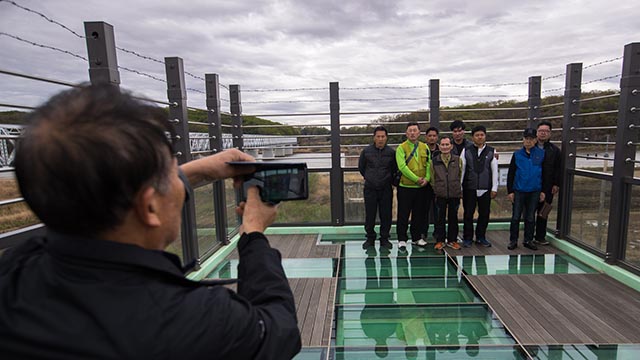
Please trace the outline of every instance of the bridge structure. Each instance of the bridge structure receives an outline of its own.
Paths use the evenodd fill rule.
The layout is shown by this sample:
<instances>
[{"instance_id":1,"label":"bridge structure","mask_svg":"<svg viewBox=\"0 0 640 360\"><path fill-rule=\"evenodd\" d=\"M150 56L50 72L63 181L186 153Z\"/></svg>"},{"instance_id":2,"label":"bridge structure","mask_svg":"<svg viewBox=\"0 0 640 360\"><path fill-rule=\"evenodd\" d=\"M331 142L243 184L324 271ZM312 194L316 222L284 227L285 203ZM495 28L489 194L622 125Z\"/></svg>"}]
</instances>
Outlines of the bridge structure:
<instances>
[{"instance_id":1,"label":"bridge structure","mask_svg":"<svg viewBox=\"0 0 640 360\"><path fill-rule=\"evenodd\" d=\"M291 155L293 154L293 147L298 144L296 137L269 135L245 134L243 136L245 151L255 157L262 156L262 159L269 159ZM15 141L20 138L25 127L22 125L0 124L0 167L11 167L15 156ZM190 149L192 154L202 153L204 152L208 153L210 148L210 137L208 133L190 132L189 137ZM223 149L228 149L233 148L233 134L222 133L222 140Z\"/></svg>"}]
</instances>

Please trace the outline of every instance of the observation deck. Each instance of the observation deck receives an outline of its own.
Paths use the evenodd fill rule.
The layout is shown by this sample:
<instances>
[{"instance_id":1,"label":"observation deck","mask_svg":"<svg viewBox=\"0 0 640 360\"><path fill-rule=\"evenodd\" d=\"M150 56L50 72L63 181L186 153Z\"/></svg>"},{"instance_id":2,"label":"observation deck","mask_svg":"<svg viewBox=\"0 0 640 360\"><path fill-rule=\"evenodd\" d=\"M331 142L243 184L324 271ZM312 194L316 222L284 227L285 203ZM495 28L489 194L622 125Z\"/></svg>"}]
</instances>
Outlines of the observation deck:
<instances>
[{"instance_id":1,"label":"observation deck","mask_svg":"<svg viewBox=\"0 0 640 360\"><path fill-rule=\"evenodd\" d=\"M445 359L483 358L492 359L550 359L567 358L640 359L640 201L637 152L640 122L640 87L635 72L640 66L640 43L626 44L624 57L583 67L582 63L567 64L565 72L558 76L532 76L519 85L528 88L527 101L491 102L485 107L440 107L440 89L456 88L435 78L417 89L428 91L427 103L408 109L344 109L349 100L340 98L341 91L358 91L332 82L327 87L304 91L324 91L329 97L322 111L255 114L243 114L240 85L222 85L216 72L194 77L202 81L206 100L203 107L188 106L183 59L176 57L164 58L168 99L142 99L166 107L177 136L173 140L180 163L232 147L260 153L281 148L292 151L287 159L310 163L310 197L308 201L281 203L276 224L267 232L272 244L282 252L284 266L294 292L304 349L295 359L370 359L375 357ZM396 240L392 250L362 250L364 209L362 198L362 178L356 168L359 152L370 143L373 127L384 124L389 131L389 145L395 147L401 142L405 124L411 120L440 130L440 136L449 135L449 123L463 118L468 126L486 125L488 144L499 148L501 180L498 195L492 202L489 239L495 246L437 252L431 247L409 246L407 253L399 253ZM551 140L562 148L562 185L551 214L547 237L551 244L535 252L527 249L507 250L506 224L511 212L504 185L509 154L521 146L522 129L548 120L554 125ZM235 278L239 219L234 215L235 195L230 179L200 186L185 207L186 213L180 239L167 250L180 256L184 264L196 264L190 278ZM85 31L101 41L88 43L89 82L120 84L113 27L103 22L85 23ZM620 89L595 95L583 91L582 71L621 59ZM33 217L0 235L0 251L44 232L44 227ZM11 150L21 134L5 132L0 175L13 173ZM19 194L0 200L3 217L25 209ZM69 87L77 85L2 69L0 75ZM560 77L566 82L559 95L543 97L542 83ZM293 135L266 136L253 134L256 130L281 127L297 129ZM285 124L247 125L242 120L250 116L267 119L285 119ZM202 112L207 122L189 120L189 110ZM2 104L6 108L33 110L33 104ZM206 130L195 135L189 126L205 126ZM11 180L0 179L5 187L15 186ZM221 107L221 100L229 102L228 112ZM103 58L100 68L90 59ZM591 104L605 110L589 111Z\"/></svg>"}]
</instances>

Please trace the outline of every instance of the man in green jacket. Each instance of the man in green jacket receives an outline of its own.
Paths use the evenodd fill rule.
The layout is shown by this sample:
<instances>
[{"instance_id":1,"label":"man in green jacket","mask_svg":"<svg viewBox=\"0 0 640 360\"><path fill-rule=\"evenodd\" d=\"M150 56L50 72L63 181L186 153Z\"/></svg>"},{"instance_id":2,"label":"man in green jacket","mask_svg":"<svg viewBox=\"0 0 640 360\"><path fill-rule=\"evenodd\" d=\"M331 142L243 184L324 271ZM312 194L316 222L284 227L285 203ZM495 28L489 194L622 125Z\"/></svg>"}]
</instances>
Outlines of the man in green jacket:
<instances>
[{"instance_id":1,"label":"man in green jacket","mask_svg":"<svg viewBox=\"0 0 640 360\"><path fill-rule=\"evenodd\" d=\"M407 124L406 133L407 140L398 146L396 150L396 160L398 168L402 175L397 191L397 201L398 205L397 226L398 245L400 251L406 251L408 221L411 216L411 226L410 230L412 241L419 246L426 246L426 241L421 238L421 233L428 218L428 204L432 201L426 187L431 178L430 163L430 151L426 144L419 141L420 131L418 122L411 122Z\"/></svg>"}]
</instances>

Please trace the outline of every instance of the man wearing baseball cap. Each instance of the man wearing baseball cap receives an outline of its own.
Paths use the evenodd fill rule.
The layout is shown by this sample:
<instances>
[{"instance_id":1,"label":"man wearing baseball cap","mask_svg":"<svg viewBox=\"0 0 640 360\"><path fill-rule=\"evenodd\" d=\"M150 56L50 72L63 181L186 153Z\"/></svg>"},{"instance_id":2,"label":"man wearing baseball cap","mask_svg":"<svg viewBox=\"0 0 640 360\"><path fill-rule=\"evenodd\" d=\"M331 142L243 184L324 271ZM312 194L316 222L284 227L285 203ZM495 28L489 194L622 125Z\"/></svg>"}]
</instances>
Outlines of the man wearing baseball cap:
<instances>
[{"instance_id":1,"label":"man wearing baseball cap","mask_svg":"<svg viewBox=\"0 0 640 360\"><path fill-rule=\"evenodd\" d=\"M537 250L537 246L533 243L533 239L535 222L535 212L539 202L544 201L545 195L542 191L542 166L545 154L543 150L535 146L537 141L536 130L532 128L526 128L523 133L523 147L513 153L509 168L507 182L507 189L508 197L513 205L512 216L510 226L510 242L507 249L512 250L516 248L518 240L520 219L524 213L525 226L524 231L524 246L532 250Z\"/></svg>"}]
</instances>

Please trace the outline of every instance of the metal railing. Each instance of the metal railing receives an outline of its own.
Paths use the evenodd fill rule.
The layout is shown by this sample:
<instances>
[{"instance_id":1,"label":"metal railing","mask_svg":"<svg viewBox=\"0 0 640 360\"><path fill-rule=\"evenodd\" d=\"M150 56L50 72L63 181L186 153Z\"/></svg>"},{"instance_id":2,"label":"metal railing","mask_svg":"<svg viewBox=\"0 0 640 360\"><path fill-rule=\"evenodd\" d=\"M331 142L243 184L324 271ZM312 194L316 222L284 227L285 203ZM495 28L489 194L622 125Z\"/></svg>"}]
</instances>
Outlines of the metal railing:
<instances>
[{"instance_id":1,"label":"metal railing","mask_svg":"<svg viewBox=\"0 0 640 360\"><path fill-rule=\"evenodd\" d=\"M328 87L317 91L329 91L328 112L264 114L251 115L259 117L298 117L319 116L326 120L316 124L308 122L262 125L244 125L239 85L221 86L216 73L205 74L206 108L187 107L184 64L180 57L168 57L164 59L168 100L142 99L168 106L169 118L176 131L174 142L180 164L197 156L217 153L229 147L255 151L256 157L266 150L288 146L296 153L292 159L318 160L320 164L311 171L321 184L315 186L329 192L328 218L287 224L322 224L340 226L362 222L345 214L349 198L345 202L346 183L354 183L347 175L357 170L353 151L365 145L371 135L344 131L342 127L362 127L362 131L370 131L379 123L390 127L394 145L402 133L404 123L397 122L420 114L419 124L433 126L446 135L449 129L441 127L460 116L474 114L473 120L464 120L469 123L486 125L496 145L504 146L501 155L519 147L518 134L524 127L534 127L541 121L555 121L555 133L562 133L562 182L556 223L558 236L574 242L601 256L608 262L628 265L625 256L630 218L631 191L638 183L634 176L638 138L640 100L639 85L632 76L632 69L640 68L640 44L634 43L625 47L620 91L614 94L581 99L582 64L569 64L565 73L566 83L563 101L542 105L541 76L532 76L527 83L515 83L511 85L528 85L528 99L525 106L470 108L440 108L440 88L457 86L440 83L438 78L429 81L429 110L365 111L341 111L340 90L338 82L331 82ZM223 181L215 181L207 196L211 196L214 240L212 245L200 250L198 241L201 230L197 228L195 200L191 199L184 207L181 251L184 262L198 264L209 254L228 241L238 227L229 225L231 201L234 197ZM606 248L593 247L575 235L571 227L577 177L610 183L610 193ZM90 82L119 84L118 65L114 55L116 50L112 26L102 22L85 23L85 32L99 34L100 41L90 42L88 48ZM278 143L251 143L252 136L243 131L255 129L275 129L280 127L298 129L299 135L277 135ZM619 97L619 109L580 113L580 104ZM36 226L0 235L0 247L4 247L37 232L42 232L42 226ZM612 172L584 170L576 167L576 159L587 160L613 162ZM615 146L612 157L606 158L579 152L579 147ZM341 122L343 116L395 115L394 120ZM0 69L1 74L66 86L77 86L66 82L36 77ZM615 141L584 139L584 132L611 131L615 130ZM188 109L206 111L207 121L188 121ZM617 118L615 123L595 126L585 120L605 116ZM229 90L229 113L221 109L221 87ZM206 125L209 132L197 135L189 131L189 124ZM325 128L327 133L316 135L299 133L306 128ZM16 205L22 199L11 199L0 202L0 206ZM7 107L33 109L25 104L0 104ZM222 113L231 117L231 125L222 124ZM92 61L99 53L103 60L99 68ZM0 141L17 141L12 136L5 135ZM327 150L319 153L299 153L302 148L308 151ZM562 105L562 112L548 113ZM502 128L508 124L518 124L515 128ZM223 134L222 128L230 130L230 134ZM342 91L353 91L357 88L346 88Z\"/></svg>"}]
</instances>

